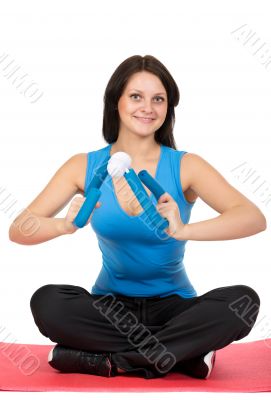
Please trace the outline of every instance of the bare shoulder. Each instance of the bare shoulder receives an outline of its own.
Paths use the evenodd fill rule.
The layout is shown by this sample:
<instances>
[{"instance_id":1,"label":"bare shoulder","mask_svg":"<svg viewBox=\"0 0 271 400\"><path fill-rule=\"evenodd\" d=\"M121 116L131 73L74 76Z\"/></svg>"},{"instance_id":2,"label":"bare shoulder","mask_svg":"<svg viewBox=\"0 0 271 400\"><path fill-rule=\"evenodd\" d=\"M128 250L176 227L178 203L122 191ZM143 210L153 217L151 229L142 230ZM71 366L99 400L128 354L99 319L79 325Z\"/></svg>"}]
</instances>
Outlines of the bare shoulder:
<instances>
[{"instance_id":1,"label":"bare shoulder","mask_svg":"<svg viewBox=\"0 0 271 400\"><path fill-rule=\"evenodd\" d=\"M181 165L181 180L184 194L188 201L192 202L198 198L200 194L198 190L197 183L200 182L204 182L207 187L208 182L214 175L219 176L220 180L224 180L223 179L222 175L207 161L199 155L195 153L188 152L183 155Z\"/></svg>"},{"instance_id":2,"label":"bare shoulder","mask_svg":"<svg viewBox=\"0 0 271 400\"><path fill-rule=\"evenodd\" d=\"M49 181L41 191L27 207L27 210L37 215L47 217L53 217L59 213L68 203L74 195L78 193L83 194L84 186L84 180L87 161L87 154L81 153L72 156L63 163L53 175Z\"/></svg>"},{"instance_id":3,"label":"bare shoulder","mask_svg":"<svg viewBox=\"0 0 271 400\"><path fill-rule=\"evenodd\" d=\"M254 204L240 192L228 182L222 174L218 170L202 157L194 153L187 153L183 156L181 172L181 179L183 186L183 191L187 191L192 196L198 196L207 204L212 208L219 213L224 212L229 209L241 205L248 205L255 208Z\"/></svg>"},{"instance_id":4,"label":"bare shoulder","mask_svg":"<svg viewBox=\"0 0 271 400\"><path fill-rule=\"evenodd\" d=\"M215 175L221 179L223 179L223 177L209 162L199 155L194 153L188 153L183 155L182 162L182 166L181 170L183 170L182 179L183 186L186 190L189 189L196 191L195 178L197 178L197 181L205 181L207 184L208 179Z\"/></svg>"},{"instance_id":5,"label":"bare shoulder","mask_svg":"<svg viewBox=\"0 0 271 400\"><path fill-rule=\"evenodd\" d=\"M85 178L86 174L87 164L87 153L78 153L74 155L67 161L69 164L73 174L74 175L75 183L78 189L78 193L82 194L83 196L84 192Z\"/></svg>"},{"instance_id":6,"label":"bare shoulder","mask_svg":"<svg viewBox=\"0 0 271 400\"><path fill-rule=\"evenodd\" d=\"M183 155L181 163L184 171L184 183L188 185L189 188L189 186L191 174L199 168L202 164L207 163L208 164L206 160L205 160L200 156L197 154L188 152Z\"/></svg>"},{"instance_id":7,"label":"bare shoulder","mask_svg":"<svg viewBox=\"0 0 271 400\"><path fill-rule=\"evenodd\" d=\"M198 196L193 190L191 186L192 181L191 178L191 172L194 170L197 163L197 155L193 153L187 153L183 155L181 162L180 175L180 179L182 186L183 192L185 197L188 202L194 202L198 197Z\"/></svg>"}]
</instances>

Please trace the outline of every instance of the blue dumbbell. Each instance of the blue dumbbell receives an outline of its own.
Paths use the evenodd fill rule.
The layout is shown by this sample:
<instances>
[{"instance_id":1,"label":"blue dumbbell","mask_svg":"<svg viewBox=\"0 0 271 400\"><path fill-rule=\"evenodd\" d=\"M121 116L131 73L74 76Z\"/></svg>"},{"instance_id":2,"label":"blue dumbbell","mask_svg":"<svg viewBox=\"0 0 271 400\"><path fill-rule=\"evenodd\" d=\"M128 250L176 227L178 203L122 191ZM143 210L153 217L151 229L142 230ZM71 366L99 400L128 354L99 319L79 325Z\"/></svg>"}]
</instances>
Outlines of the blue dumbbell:
<instances>
[{"instance_id":1,"label":"blue dumbbell","mask_svg":"<svg viewBox=\"0 0 271 400\"><path fill-rule=\"evenodd\" d=\"M86 192L86 198L76 217L72 223L78 228L81 228L85 226L97 202L101 195L101 191L99 189L101 185L105 179L108 173L107 168L107 160L96 172Z\"/></svg>"},{"instance_id":2,"label":"blue dumbbell","mask_svg":"<svg viewBox=\"0 0 271 400\"><path fill-rule=\"evenodd\" d=\"M161 196L165 193L165 191L157 181L145 170L141 170L138 175L138 176L140 179L144 184L154 195L157 200L158 201Z\"/></svg>"},{"instance_id":3,"label":"blue dumbbell","mask_svg":"<svg viewBox=\"0 0 271 400\"><path fill-rule=\"evenodd\" d=\"M150 200L148 195L141 182L141 181L149 188L156 198L158 200L165 191L153 177L145 170L141 170L138 176L132 168L123 174L135 194L145 212L153 225L160 230L167 228L169 224L167 220L160 215L153 204ZM100 187L108 174L107 167L107 163L110 157L108 157L100 168L96 172L91 182L90 183L86 193L86 198L73 223L76 227L81 228L85 226L97 202L101 195Z\"/></svg>"},{"instance_id":4,"label":"blue dumbbell","mask_svg":"<svg viewBox=\"0 0 271 400\"><path fill-rule=\"evenodd\" d=\"M124 175L128 183L135 194L145 212L153 225L160 230L163 230L168 227L169 223L167 219L163 218L157 211L155 207L151 201L138 176L133 169L129 169L129 172L126 172ZM142 170L145 171L144 175L144 179L148 181L147 187L149 187L156 197L159 191L164 192L162 188L147 172L148 171ZM149 176L148 178L147 173Z\"/></svg>"}]
</instances>

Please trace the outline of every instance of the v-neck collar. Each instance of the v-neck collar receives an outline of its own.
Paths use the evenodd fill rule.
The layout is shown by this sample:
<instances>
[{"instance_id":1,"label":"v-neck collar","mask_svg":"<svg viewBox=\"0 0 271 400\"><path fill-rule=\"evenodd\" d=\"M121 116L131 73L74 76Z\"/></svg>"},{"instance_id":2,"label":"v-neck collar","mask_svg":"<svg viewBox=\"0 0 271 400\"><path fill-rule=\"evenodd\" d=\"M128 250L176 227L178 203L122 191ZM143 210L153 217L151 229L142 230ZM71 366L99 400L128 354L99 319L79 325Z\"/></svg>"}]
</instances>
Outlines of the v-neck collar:
<instances>
[{"instance_id":1,"label":"v-neck collar","mask_svg":"<svg viewBox=\"0 0 271 400\"><path fill-rule=\"evenodd\" d=\"M160 153L159 158L157 163L156 168L154 179L158 179L157 178L158 173L162 158L164 150L164 145L162 144L160 144ZM108 156L109 158L113 156L111 155L110 157L110 154L113 143L112 143L108 145Z\"/></svg>"},{"instance_id":2,"label":"v-neck collar","mask_svg":"<svg viewBox=\"0 0 271 400\"><path fill-rule=\"evenodd\" d=\"M124 214L129 218L136 218L141 217L145 210L143 208L142 212L136 215L129 215L121 206L119 202L115 192L115 188L112 179L111 175L109 179L112 191L114 197L118 207L122 212ZM159 159L157 163L154 180L155 179L157 179L161 164L163 158L164 150L164 145L162 144L160 144L160 154ZM112 143L108 145L108 148L107 157L111 158L110 157L110 153L113 143ZM148 194L149 201L150 200L151 201L155 199L154 195L151 191L149 196Z\"/></svg>"}]
</instances>

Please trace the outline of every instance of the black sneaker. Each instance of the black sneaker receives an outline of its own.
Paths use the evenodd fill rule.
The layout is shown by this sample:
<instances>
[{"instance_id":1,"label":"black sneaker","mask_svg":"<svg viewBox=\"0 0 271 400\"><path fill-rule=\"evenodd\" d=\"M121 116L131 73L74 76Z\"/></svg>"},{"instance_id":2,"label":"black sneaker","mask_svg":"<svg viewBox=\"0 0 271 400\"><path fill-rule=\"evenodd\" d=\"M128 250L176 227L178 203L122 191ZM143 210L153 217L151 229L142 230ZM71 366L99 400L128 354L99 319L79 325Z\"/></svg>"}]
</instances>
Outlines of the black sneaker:
<instances>
[{"instance_id":1,"label":"black sneaker","mask_svg":"<svg viewBox=\"0 0 271 400\"><path fill-rule=\"evenodd\" d=\"M179 371L184 373L190 376L203 379L208 379L211 373L215 363L216 353L215 349L199 357L188 360L183 361L179 363L178 369Z\"/></svg>"},{"instance_id":2,"label":"black sneaker","mask_svg":"<svg viewBox=\"0 0 271 400\"><path fill-rule=\"evenodd\" d=\"M49 353L48 357L48 361L49 365L58 370L62 372L72 373L76 373L93 374L102 376L107 377L111 377L117 375L117 368L112 364L111 355L110 353L93 353L89 352L66 347L57 344Z\"/></svg>"}]
</instances>

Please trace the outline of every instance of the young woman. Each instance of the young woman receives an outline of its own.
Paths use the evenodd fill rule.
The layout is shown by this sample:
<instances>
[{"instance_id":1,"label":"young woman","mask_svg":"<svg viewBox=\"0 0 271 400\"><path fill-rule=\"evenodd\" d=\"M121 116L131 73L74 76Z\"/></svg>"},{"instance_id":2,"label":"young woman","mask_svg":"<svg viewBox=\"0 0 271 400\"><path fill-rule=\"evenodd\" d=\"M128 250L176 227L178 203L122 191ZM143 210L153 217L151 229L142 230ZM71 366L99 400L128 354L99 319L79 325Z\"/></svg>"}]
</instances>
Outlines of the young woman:
<instances>
[{"instance_id":1,"label":"young woman","mask_svg":"<svg viewBox=\"0 0 271 400\"><path fill-rule=\"evenodd\" d=\"M65 234L73 234L78 230L72 223L84 201L88 186L96 170L117 151L127 152L132 158L131 166L137 173L145 168L166 191L157 202L147 188L147 193L160 214L169 221L169 227L161 234L150 228L144 211L124 178L112 178L108 175L101 187L102 194L89 220L96 234L103 258L103 265L91 291L70 284L49 284L41 287L32 295L30 306L36 324L42 334L57 343L47 358L52 367L61 371L95 374L108 377L131 372L149 378L163 376L172 370L200 378L208 378L214 365L216 351L248 335L256 321L261 300L253 288L241 284L216 288L198 297L187 275L183 262L186 240L229 240L253 235L266 229L266 220L258 207L228 183L215 168L197 154L176 150L173 134L175 117L174 110L179 101L178 87L166 67L156 57L135 55L123 61L114 72L107 85L104 97L103 136L108 145L98 150L72 156L55 174L44 189L10 226L10 240L23 244L37 244ZM190 214L198 196L221 215L208 220L189 224ZM30 215L37 223L38 228L29 234L25 220ZM72 198L66 218L54 217Z\"/></svg>"}]
</instances>

